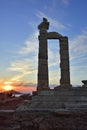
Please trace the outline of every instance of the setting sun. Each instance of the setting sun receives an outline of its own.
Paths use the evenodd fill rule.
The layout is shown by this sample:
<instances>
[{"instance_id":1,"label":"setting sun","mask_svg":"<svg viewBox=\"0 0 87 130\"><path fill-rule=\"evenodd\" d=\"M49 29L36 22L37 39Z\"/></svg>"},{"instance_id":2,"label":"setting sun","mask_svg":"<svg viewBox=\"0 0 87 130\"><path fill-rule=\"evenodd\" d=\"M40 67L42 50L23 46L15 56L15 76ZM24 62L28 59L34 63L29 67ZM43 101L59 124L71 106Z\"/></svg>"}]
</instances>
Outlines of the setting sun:
<instances>
[{"instance_id":1,"label":"setting sun","mask_svg":"<svg viewBox=\"0 0 87 130\"><path fill-rule=\"evenodd\" d=\"M14 88L10 85L6 85L5 87L4 85L4 90L8 91L13 89Z\"/></svg>"}]
</instances>

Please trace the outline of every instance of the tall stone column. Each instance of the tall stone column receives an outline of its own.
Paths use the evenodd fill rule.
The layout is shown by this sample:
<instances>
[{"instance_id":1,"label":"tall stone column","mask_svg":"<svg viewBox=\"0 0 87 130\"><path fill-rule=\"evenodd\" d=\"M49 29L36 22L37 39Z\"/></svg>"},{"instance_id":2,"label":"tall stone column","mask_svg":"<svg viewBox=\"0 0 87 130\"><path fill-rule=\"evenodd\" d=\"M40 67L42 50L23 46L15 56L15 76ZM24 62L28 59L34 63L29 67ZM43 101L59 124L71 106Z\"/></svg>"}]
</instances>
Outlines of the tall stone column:
<instances>
[{"instance_id":1,"label":"tall stone column","mask_svg":"<svg viewBox=\"0 0 87 130\"><path fill-rule=\"evenodd\" d=\"M39 42L39 47L38 62L38 81L37 90L45 90L49 89L49 85L48 70L48 54L47 39L47 31L49 27L49 22L47 22L47 19L43 18L43 22L38 26L39 32L39 38L38 36Z\"/></svg>"},{"instance_id":2,"label":"tall stone column","mask_svg":"<svg viewBox=\"0 0 87 130\"><path fill-rule=\"evenodd\" d=\"M60 61L61 75L60 83L61 87L70 87L71 86L70 83L70 74L69 61L69 55L68 42L68 37L62 37L59 39L60 45Z\"/></svg>"}]
</instances>

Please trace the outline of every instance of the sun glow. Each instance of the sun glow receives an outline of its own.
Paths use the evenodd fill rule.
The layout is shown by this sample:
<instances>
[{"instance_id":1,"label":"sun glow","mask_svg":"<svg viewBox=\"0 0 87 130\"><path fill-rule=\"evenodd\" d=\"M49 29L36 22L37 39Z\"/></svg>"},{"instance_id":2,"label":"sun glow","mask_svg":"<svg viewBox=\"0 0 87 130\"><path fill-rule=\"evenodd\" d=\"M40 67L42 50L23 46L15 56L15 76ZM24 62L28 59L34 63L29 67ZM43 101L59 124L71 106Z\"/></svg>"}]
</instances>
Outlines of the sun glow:
<instances>
[{"instance_id":1,"label":"sun glow","mask_svg":"<svg viewBox=\"0 0 87 130\"><path fill-rule=\"evenodd\" d=\"M7 86L4 86L4 90L8 91L13 89L13 86L9 85L5 85Z\"/></svg>"}]
</instances>

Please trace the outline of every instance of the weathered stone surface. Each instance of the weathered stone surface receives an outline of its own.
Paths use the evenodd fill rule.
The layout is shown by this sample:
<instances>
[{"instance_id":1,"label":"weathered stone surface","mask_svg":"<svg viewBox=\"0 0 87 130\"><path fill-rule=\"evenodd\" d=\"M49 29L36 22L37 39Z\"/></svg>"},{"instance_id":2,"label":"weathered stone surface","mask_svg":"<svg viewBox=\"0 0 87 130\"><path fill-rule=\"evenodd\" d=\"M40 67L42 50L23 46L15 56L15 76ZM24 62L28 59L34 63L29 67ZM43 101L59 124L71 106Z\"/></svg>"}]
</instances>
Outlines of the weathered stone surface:
<instances>
[{"instance_id":1,"label":"weathered stone surface","mask_svg":"<svg viewBox=\"0 0 87 130\"><path fill-rule=\"evenodd\" d=\"M49 89L49 85L48 70L48 54L47 39L47 35L46 37L47 33L47 29L49 28L49 21L48 23L47 19L43 18L43 22L38 26L39 31L40 29L39 33L40 33L38 38L39 40L39 50L38 59L39 57L38 62L38 81L37 90L45 90Z\"/></svg>"},{"instance_id":2,"label":"weathered stone surface","mask_svg":"<svg viewBox=\"0 0 87 130\"><path fill-rule=\"evenodd\" d=\"M65 86L70 87L71 87L70 82L70 75L69 62L69 56L68 43L68 37L61 37L59 41L60 43L60 64L61 72L61 76L60 83L61 87L67 87Z\"/></svg>"},{"instance_id":3,"label":"weathered stone surface","mask_svg":"<svg viewBox=\"0 0 87 130\"><path fill-rule=\"evenodd\" d=\"M57 40L62 37L62 35L56 32L48 32L47 35L47 39L57 39Z\"/></svg>"},{"instance_id":4,"label":"weathered stone surface","mask_svg":"<svg viewBox=\"0 0 87 130\"><path fill-rule=\"evenodd\" d=\"M61 87L66 87L64 86L71 87L70 82L70 71L69 66L70 68L69 63L69 56L68 41L68 37L63 36L60 34L56 32L47 32L47 31L49 28L49 23L46 18L43 18L43 22L38 26L39 32L39 38L38 36L39 42L39 47L38 62L38 79L37 90L48 90L49 88L49 81L48 66L48 51L47 40L50 39L55 39L59 40L60 52L60 62L61 76L60 83Z\"/></svg>"},{"instance_id":5,"label":"weathered stone surface","mask_svg":"<svg viewBox=\"0 0 87 130\"><path fill-rule=\"evenodd\" d=\"M38 28L41 32L41 30L48 30L49 28L49 23L46 18L43 18L43 22L39 25L38 24Z\"/></svg>"},{"instance_id":6,"label":"weathered stone surface","mask_svg":"<svg viewBox=\"0 0 87 130\"><path fill-rule=\"evenodd\" d=\"M87 88L80 87L78 88L66 88L68 87L64 88L66 87L63 88L59 87L58 89L57 87L53 90L48 90L38 91L38 95L37 96L33 96L31 102L30 102L26 104L24 104L19 107L18 107L17 111L24 111L29 110L29 111L31 110L44 111L48 110L46 111L65 111L76 110L74 109L79 110L86 110L87 108Z\"/></svg>"}]
</instances>

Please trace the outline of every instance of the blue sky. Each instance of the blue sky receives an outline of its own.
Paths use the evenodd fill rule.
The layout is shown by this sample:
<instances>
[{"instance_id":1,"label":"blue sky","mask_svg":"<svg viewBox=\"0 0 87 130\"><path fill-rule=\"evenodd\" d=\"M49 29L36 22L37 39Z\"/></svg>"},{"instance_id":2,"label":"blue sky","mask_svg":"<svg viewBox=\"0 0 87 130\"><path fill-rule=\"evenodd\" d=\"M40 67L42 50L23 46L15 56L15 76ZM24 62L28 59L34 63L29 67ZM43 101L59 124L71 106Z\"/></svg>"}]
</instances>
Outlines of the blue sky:
<instances>
[{"instance_id":1,"label":"blue sky","mask_svg":"<svg viewBox=\"0 0 87 130\"><path fill-rule=\"evenodd\" d=\"M28 88L30 86L35 86L36 83L37 85L37 81L38 51L38 31L37 27L42 21L42 17L46 17L50 23L50 26L48 31L55 31L60 33L65 36L68 36L69 40L69 45L70 51L69 49L70 57L70 66L71 84L74 85L82 85L81 80L86 79L87 75L87 13L86 15L87 9L87 0L34 0L0 0L0 82L1 84L6 82L11 83L14 85L18 86L18 87L22 85ZM50 82L51 86L53 84L58 85L59 83L60 78L59 59L59 46L58 41L52 40L47 42L49 47L48 51L49 57L49 72Z\"/></svg>"}]
</instances>

